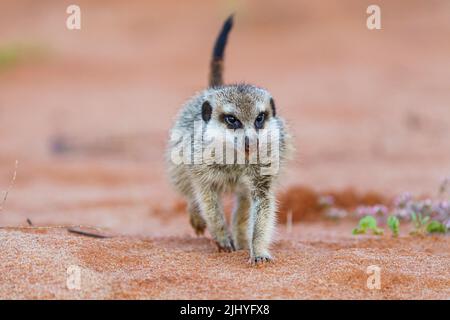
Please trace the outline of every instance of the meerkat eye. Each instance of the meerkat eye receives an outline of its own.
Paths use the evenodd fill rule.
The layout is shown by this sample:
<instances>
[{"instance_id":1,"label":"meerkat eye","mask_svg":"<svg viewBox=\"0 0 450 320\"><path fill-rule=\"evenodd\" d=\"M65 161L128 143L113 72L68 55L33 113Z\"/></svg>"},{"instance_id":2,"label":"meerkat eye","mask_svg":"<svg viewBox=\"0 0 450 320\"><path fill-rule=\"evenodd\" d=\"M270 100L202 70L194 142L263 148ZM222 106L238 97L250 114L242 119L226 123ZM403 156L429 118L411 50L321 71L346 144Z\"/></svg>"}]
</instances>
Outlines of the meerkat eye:
<instances>
[{"instance_id":1,"label":"meerkat eye","mask_svg":"<svg viewBox=\"0 0 450 320\"><path fill-rule=\"evenodd\" d=\"M266 116L264 112L261 112L257 117L255 121L255 128L257 129L259 129L263 128L264 123L265 119Z\"/></svg>"},{"instance_id":2,"label":"meerkat eye","mask_svg":"<svg viewBox=\"0 0 450 320\"><path fill-rule=\"evenodd\" d=\"M229 128L233 129L237 129L242 127L242 125L240 121L235 117L232 115L224 115L224 121L228 126Z\"/></svg>"}]
</instances>

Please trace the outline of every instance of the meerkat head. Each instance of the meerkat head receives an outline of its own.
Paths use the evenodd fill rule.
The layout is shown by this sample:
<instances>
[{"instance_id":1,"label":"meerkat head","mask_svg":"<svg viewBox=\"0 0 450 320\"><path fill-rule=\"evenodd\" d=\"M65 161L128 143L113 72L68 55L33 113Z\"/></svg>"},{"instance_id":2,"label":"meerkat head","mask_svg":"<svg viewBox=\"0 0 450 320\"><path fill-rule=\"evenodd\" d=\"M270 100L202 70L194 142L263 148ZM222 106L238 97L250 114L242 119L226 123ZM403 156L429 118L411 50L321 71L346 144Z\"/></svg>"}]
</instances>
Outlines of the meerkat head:
<instances>
[{"instance_id":1,"label":"meerkat head","mask_svg":"<svg viewBox=\"0 0 450 320\"><path fill-rule=\"evenodd\" d=\"M207 90L201 109L202 120L205 124L204 137L207 141L214 140L215 144L225 142L226 150L233 149L238 152L244 152L247 157L251 146L258 142L259 133L264 130L269 131L277 129L275 101L267 90L250 85L230 85L226 86L218 87Z\"/></svg>"}]
</instances>

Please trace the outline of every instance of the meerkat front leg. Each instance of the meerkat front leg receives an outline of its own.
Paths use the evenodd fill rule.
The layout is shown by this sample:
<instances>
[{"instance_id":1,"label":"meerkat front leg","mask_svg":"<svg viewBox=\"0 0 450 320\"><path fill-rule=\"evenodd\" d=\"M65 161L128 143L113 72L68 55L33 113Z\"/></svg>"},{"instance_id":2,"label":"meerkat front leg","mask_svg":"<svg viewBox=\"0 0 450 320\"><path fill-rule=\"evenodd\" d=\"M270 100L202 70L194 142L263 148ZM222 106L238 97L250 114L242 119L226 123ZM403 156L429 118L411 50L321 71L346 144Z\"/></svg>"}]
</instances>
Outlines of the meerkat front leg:
<instances>
[{"instance_id":1,"label":"meerkat front leg","mask_svg":"<svg viewBox=\"0 0 450 320\"><path fill-rule=\"evenodd\" d=\"M269 248L274 230L276 221L275 210L276 212L275 197L271 188L270 183L264 183L260 184L256 184L256 190L252 190L252 203L250 213L249 232L250 262L253 264L257 264L263 262L271 261L272 258L269 251Z\"/></svg>"},{"instance_id":2,"label":"meerkat front leg","mask_svg":"<svg viewBox=\"0 0 450 320\"><path fill-rule=\"evenodd\" d=\"M219 194L208 186L204 186L198 191L197 198L201 211L202 216L206 223L209 232L216 242L220 251L230 252L235 250L234 246L227 228Z\"/></svg>"},{"instance_id":3,"label":"meerkat front leg","mask_svg":"<svg viewBox=\"0 0 450 320\"><path fill-rule=\"evenodd\" d=\"M233 216L232 224L233 228L233 239L235 246L237 250L242 249L248 249L248 225L251 203L251 199L249 190L243 188L238 190L236 195L237 199L236 208L234 209Z\"/></svg>"}]
</instances>

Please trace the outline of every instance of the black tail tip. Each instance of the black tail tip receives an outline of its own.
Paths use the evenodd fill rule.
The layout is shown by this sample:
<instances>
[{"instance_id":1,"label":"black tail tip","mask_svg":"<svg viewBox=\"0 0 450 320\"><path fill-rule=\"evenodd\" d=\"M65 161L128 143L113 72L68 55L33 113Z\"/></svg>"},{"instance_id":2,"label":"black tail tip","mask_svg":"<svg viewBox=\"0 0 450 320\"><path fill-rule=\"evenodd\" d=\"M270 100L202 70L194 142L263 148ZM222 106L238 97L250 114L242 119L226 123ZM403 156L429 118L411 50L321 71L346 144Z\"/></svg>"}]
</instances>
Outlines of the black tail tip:
<instances>
[{"instance_id":1,"label":"black tail tip","mask_svg":"<svg viewBox=\"0 0 450 320\"><path fill-rule=\"evenodd\" d=\"M227 41L228 35L231 30L233 26L234 20L234 13L228 17L225 21L218 37L214 48L213 57L216 59L222 59L223 57L224 51Z\"/></svg>"},{"instance_id":2,"label":"black tail tip","mask_svg":"<svg viewBox=\"0 0 450 320\"><path fill-rule=\"evenodd\" d=\"M234 21L234 16L235 14L233 13L231 14L230 14L228 18L225 20L224 24L223 29L228 31L228 33L231 29L233 25Z\"/></svg>"}]
</instances>

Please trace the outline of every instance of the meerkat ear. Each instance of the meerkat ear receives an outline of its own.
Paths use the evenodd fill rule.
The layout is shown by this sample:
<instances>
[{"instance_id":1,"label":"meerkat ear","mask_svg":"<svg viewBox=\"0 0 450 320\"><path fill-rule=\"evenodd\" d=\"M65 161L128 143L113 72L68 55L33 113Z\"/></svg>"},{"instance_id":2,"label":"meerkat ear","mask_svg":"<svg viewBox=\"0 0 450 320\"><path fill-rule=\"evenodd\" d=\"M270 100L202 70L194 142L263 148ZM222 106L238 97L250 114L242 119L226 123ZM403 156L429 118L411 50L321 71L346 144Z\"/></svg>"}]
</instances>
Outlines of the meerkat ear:
<instances>
[{"instance_id":1,"label":"meerkat ear","mask_svg":"<svg viewBox=\"0 0 450 320\"><path fill-rule=\"evenodd\" d=\"M207 122L211 119L212 109L211 105L210 105L209 101L205 101L202 106L202 119L206 122Z\"/></svg>"},{"instance_id":2,"label":"meerkat ear","mask_svg":"<svg viewBox=\"0 0 450 320\"><path fill-rule=\"evenodd\" d=\"M272 116L275 117L276 115L276 110L275 103L273 98L270 99L270 104L272 112Z\"/></svg>"}]
</instances>

